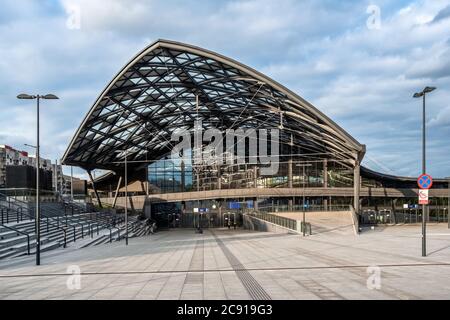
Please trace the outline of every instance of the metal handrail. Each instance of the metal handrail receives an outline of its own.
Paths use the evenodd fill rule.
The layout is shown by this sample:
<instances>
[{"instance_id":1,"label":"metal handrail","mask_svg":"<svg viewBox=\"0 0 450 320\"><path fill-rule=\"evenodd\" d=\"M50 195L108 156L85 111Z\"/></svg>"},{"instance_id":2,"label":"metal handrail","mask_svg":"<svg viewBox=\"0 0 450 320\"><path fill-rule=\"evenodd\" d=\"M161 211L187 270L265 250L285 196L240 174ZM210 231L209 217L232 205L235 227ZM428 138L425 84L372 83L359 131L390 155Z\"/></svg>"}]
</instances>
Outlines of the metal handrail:
<instances>
[{"instance_id":1,"label":"metal handrail","mask_svg":"<svg viewBox=\"0 0 450 320\"><path fill-rule=\"evenodd\" d=\"M51 225L62 231L64 235L64 239L65 243L64 244L64 248L66 245L66 236L67 230L62 227L59 226L59 220L57 225L54 221L53 223L54 217L50 217L46 215L41 213L42 218L46 219L46 221L42 220L47 224L47 232L49 231L48 226ZM34 211L34 210L27 207L20 206L16 206L22 209L22 215L23 213L23 209L25 209L26 214L32 219L34 219L35 215L31 214L29 210ZM14 203L15 202L27 205L28 204L24 202L16 199L14 199ZM66 225L69 225L74 228L74 234L76 237L76 231L75 227L71 225L66 223ZM0 193L0 196L6 196ZM8 201L9 204L11 204L11 201Z\"/></svg>"},{"instance_id":2,"label":"metal handrail","mask_svg":"<svg viewBox=\"0 0 450 320\"><path fill-rule=\"evenodd\" d=\"M273 214L257 212L256 211L250 214L251 215L252 215L263 220L273 223L292 230L296 230L297 228L297 221L293 219L288 218L279 216Z\"/></svg>"},{"instance_id":3,"label":"metal handrail","mask_svg":"<svg viewBox=\"0 0 450 320\"><path fill-rule=\"evenodd\" d=\"M104 222L98 222L98 217L97 213L95 213L97 229L97 234L99 224L105 228L110 230L110 241L112 241L112 229L117 229L118 233L118 239L120 242L120 228L113 226L111 222L112 217L108 217L106 225ZM62 216L58 214L54 216L49 216L42 212L41 208L41 217L48 220L45 223L55 226L63 231L66 239L66 229L59 227L59 218ZM74 225L81 226L82 237L84 238L84 226L78 222L73 221L73 215L69 218L65 214L66 221L66 225L73 227L74 233L74 243L76 240L76 229ZM33 220L33 215L29 211L33 209L28 208L28 204L20 200L14 198L13 204L22 209L25 209L29 217ZM9 200L9 204L11 204L11 197L0 193L0 196L2 196ZM120 223L124 220L123 217L119 217L119 221L115 223ZM47 211L51 211L55 212L55 210L46 208ZM53 221L57 219L57 224ZM17 205L22 203L24 206ZM77 216L81 216L81 214Z\"/></svg>"},{"instance_id":4,"label":"metal handrail","mask_svg":"<svg viewBox=\"0 0 450 320\"><path fill-rule=\"evenodd\" d=\"M0 226L5 228L27 236L27 254L30 255L30 235L27 233L16 229L2 224L2 225Z\"/></svg>"}]
</instances>

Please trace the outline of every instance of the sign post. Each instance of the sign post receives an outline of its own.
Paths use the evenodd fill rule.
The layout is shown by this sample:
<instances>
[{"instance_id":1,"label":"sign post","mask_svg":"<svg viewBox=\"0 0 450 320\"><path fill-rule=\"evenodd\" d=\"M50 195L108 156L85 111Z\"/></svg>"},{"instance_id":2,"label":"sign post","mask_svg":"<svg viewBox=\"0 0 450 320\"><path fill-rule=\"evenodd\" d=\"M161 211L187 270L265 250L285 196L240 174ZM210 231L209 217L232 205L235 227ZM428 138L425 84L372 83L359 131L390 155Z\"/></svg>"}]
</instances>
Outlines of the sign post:
<instances>
[{"instance_id":1,"label":"sign post","mask_svg":"<svg viewBox=\"0 0 450 320\"><path fill-rule=\"evenodd\" d=\"M419 192L419 202L422 206L422 256L426 256L426 229L427 211L427 207L426 207L429 203L429 195L428 190L433 186L433 180L431 176L425 173L418 177L417 183L420 189Z\"/></svg>"}]
</instances>

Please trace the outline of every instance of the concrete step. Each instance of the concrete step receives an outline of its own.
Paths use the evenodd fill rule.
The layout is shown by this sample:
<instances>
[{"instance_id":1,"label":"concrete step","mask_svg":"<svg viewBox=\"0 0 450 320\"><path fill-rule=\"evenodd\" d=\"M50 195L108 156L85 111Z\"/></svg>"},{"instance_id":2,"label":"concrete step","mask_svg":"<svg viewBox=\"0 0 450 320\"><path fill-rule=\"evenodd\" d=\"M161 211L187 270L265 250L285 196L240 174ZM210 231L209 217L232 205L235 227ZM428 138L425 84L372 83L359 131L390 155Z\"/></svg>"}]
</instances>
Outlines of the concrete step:
<instances>
[{"instance_id":1,"label":"concrete step","mask_svg":"<svg viewBox=\"0 0 450 320\"><path fill-rule=\"evenodd\" d=\"M0 260L2 259L9 258L13 258L23 256L27 254L27 247L25 244L25 246L10 251L6 253L0 253ZM49 251L58 248L62 245L58 242L46 242L42 244L41 243L40 251L43 252ZM30 255L35 254L36 252L36 245L33 241L33 244L30 244Z\"/></svg>"},{"instance_id":2,"label":"concrete step","mask_svg":"<svg viewBox=\"0 0 450 320\"><path fill-rule=\"evenodd\" d=\"M22 235L18 232L9 230L10 229L5 228L2 230L1 228L0 231L0 240L3 240ZM6 231L2 231L4 230L8 230Z\"/></svg>"},{"instance_id":3,"label":"concrete step","mask_svg":"<svg viewBox=\"0 0 450 320\"><path fill-rule=\"evenodd\" d=\"M11 247L15 245L20 243L27 242L27 236L23 235L19 235L21 236L18 236L2 240L0 240L0 247L4 248ZM37 237L33 234L31 235L30 236L30 241L34 240Z\"/></svg>"},{"instance_id":4,"label":"concrete step","mask_svg":"<svg viewBox=\"0 0 450 320\"><path fill-rule=\"evenodd\" d=\"M95 246L104 243L104 241L110 242L109 241L109 235L102 235L95 239L94 239L86 244L80 247L81 248L85 248Z\"/></svg>"}]
</instances>

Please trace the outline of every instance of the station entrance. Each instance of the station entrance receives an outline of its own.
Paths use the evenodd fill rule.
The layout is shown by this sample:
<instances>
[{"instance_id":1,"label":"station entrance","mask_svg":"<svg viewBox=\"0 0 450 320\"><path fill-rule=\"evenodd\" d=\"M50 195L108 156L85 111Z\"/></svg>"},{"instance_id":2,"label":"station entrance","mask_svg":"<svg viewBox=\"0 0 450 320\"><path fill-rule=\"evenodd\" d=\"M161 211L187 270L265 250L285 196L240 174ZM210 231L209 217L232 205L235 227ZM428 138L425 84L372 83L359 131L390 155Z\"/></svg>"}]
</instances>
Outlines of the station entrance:
<instances>
[{"instance_id":1,"label":"station entrance","mask_svg":"<svg viewBox=\"0 0 450 320\"><path fill-rule=\"evenodd\" d=\"M237 205L234 201L231 205L228 203L224 203L221 208L211 203L196 204L164 203L152 205L151 214L151 218L155 220L159 228L165 229L184 228L200 228L204 229L211 228L237 228L243 225L243 214L248 208L244 205Z\"/></svg>"}]
</instances>

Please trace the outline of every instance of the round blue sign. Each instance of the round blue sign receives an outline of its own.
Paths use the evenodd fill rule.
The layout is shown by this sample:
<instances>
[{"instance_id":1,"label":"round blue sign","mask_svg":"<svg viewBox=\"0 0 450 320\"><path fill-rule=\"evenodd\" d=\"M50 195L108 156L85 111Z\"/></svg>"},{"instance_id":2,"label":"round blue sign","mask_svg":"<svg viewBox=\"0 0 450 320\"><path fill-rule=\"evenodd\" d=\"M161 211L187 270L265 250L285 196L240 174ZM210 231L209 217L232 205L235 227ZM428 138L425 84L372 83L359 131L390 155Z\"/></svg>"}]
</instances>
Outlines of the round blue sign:
<instances>
[{"instance_id":1,"label":"round blue sign","mask_svg":"<svg viewBox=\"0 0 450 320\"><path fill-rule=\"evenodd\" d=\"M431 176L427 174L423 174L418 178L417 182L420 189L429 189L432 187L433 183L433 181Z\"/></svg>"}]
</instances>

